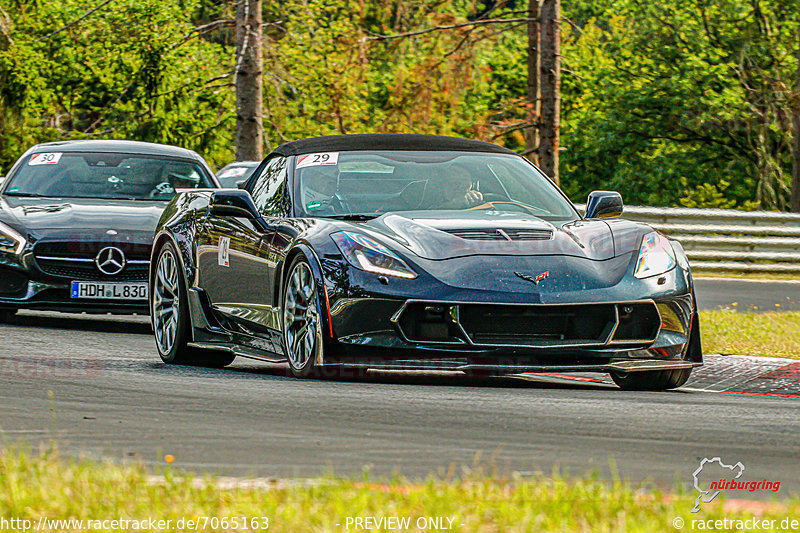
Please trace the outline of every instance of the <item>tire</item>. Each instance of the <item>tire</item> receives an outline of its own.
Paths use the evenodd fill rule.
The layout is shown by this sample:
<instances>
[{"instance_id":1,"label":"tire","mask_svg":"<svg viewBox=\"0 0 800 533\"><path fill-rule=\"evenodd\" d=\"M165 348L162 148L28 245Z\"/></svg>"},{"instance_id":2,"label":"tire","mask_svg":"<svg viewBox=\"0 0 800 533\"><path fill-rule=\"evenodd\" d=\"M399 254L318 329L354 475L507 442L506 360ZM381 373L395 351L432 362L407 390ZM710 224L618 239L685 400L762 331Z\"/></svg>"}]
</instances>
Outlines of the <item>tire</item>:
<instances>
[{"instance_id":1,"label":"tire","mask_svg":"<svg viewBox=\"0 0 800 533\"><path fill-rule=\"evenodd\" d=\"M15 315L16 315L17 311L16 309L0 309L0 324L6 324L10 323Z\"/></svg>"},{"instance_id":2,"label":"tire","mask_svg":"<svg viewBox=\"0 0 800 533\"><path fill-rule=\"evenodd\" d=\"M282 290L282 333L284 354L287 360L291 374L299 379L320 374L322 369L316 363L321 359L324 348L321 307L315 278L307 259L302 255L297 255L291 263Z\"/></svg>"},{"instance_id":3,"label":"tire","mask_svg":"<svg viewBox=\"0 0 800 533\"><path fill-rule=\"evenodd\" d=\"M643 371L622 373L615 372L611 372L612 379L622 390L656 391L660 391L677 388L685 384L689 377L692 369L681 369L678 370Z\"/></svg>"},{"instance_id":4,"label":"tire","mask_svg":"<svg viewBox=\"0 0 800 533\"><path fill-rule=\"evenodd\" d=\"M177 252L171 243L167 243L160 249L156 265L156 273L153 280L150 303L152 320L157 349L163 362L168 364L206 366L216 368L221 368L233 362L235 354L213 350L202 350L188 346L190 328L188 298L183 274L181 270Z\"/></svg>"}]
</instances>

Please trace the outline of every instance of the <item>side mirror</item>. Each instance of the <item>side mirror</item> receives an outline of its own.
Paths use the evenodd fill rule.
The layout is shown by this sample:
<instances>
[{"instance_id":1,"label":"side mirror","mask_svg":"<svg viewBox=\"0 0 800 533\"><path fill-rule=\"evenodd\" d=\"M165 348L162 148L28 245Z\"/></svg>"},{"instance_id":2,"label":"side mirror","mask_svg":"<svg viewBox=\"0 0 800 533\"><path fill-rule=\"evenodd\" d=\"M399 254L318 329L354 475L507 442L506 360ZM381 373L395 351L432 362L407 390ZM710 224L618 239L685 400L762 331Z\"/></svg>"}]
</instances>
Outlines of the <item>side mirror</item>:
<instances>
[{"instance_id":1,"label":"side mirror","mask_svg":"<svg viewBox=\"0 0 800 533\"><path fill-rule=\"evenodd\" d=\"M219 216L225 216L237 218L245 218L253 222L261 231L266 231L268 228L255 205L251 196L247 191L236 189L218 189L213 192L210 204L210 209L213 214Z\"/></svg>"},{"instance_id":2,"label":"side mirror","mask_svg":"<svg viewBox=\"0 0 800 533\"><path fill-rule=\"evenodd\" d=\"M621 195L617 192L613 191L594 191L589 194L586 205L586 218L606 218L619 217L623 211L623 203Z\"/></svg>"},{"instance_id":3,"label":"side mirror","mask_svg":"<svg viewBox=\"0 0 800 533\"><path fill-rule=\"evenodd\" d=\"M244 188L246 184L247 180L236 181L236 185L238 189L244 189Z\"/></svg>"}]
</instances>

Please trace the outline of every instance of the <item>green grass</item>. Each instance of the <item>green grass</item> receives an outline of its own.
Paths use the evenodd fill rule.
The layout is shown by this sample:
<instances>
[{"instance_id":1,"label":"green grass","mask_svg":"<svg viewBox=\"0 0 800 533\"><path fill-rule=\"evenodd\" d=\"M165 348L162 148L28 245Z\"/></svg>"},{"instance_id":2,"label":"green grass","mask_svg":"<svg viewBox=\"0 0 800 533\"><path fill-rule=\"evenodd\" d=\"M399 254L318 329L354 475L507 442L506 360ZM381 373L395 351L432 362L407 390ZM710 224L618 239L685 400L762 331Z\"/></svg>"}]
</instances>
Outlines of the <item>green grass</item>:
<instances>
[{"instance_id":1,"label":"green grass","mask_svg":"<svg viewBox=\"0 0 800 533\"><path fill-rule=\"evenodd\" d=\"M700 312L700 327L704 353L741 354L741 355L800 358L800 312L793 311L785 312L765 312L761 313L739 312L732 310L715 310Z\"/></svg>"},{"instance_id":2,"label":"green grass","mask_svg":"<svg viewBox=\"0 0 800 533\"><path fill-rule=\"evenodd\" d=\"M679 516L689 524L692 519L743 518L755 515L780 521L788 516L800 517L800 503L796 499L781 503L729 506L720 501L703 507L698 515L689 513L694 501L694 494L667 495L656 492L636 491L619 483L605 483L591 479L566 481L556 478L514 478L503 480L470 474L458 480L432 480L416 484L399 479L386 483L357 480L323 479L317 483L277 484L272 487L220 489L214 478L195 478L166 470L162 479L154 481L143 467L81 461L65 462L51 452L35 457L10 450L0 452L0 517L26 519L37 523L40 518L93 520L120 519L139 520L150 518L172 521L164 530L176 530L178 521L203 517L269 517L269 531L347 531L347 517L410 517L414 523L419 517L442 517L453 519L453 531L511 532L516 531L671 531L674 518ZM198 530L214 530L207 524Z\"/></svg>"}]
</instances>

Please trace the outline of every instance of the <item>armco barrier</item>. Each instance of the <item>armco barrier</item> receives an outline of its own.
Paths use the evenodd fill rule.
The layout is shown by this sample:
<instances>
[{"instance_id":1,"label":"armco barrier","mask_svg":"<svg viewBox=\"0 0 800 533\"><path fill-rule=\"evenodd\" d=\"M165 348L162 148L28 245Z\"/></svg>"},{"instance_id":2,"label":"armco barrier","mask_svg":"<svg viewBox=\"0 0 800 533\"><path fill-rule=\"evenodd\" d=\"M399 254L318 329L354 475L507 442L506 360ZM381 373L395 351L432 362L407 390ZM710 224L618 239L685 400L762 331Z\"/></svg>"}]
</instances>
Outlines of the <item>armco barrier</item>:
<instances>
[{"instance_id":1,"label":"armco barrier","mask_svg":"<svg viewBox=\"0 0 800 533\"><path fill-rule=\"evenodd\" d=\"M646 223L681 242L694 269L715 272L748 272L779 273L783 272L800 273L800 214L759 211L751 212L717 209L669 208L626 206L623 213L624 218Z\"/></svg>"}]
</instances>

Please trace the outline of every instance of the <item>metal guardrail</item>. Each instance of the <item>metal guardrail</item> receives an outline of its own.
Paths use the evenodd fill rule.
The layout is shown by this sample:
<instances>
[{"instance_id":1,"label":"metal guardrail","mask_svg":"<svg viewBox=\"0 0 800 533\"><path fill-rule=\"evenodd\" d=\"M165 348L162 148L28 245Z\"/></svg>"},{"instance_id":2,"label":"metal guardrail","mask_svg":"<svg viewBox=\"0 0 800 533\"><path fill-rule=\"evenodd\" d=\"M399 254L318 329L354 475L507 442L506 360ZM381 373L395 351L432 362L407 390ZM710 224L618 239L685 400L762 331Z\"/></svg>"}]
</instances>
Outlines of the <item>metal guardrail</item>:
<instances>
[{"instance_id":1,"label":"metal guardrail","mask_svg":"<svg viewBox=\"0 0 800 533\"><path fill-rule=\"evenodd\" d=\"M669 208L626 206L623 213L623 218L646 223L681 242L693 268L705 271L722 272L800 273L800 214L759 211L751 212L717 209Z\"/></svg>"}]
</instances>

